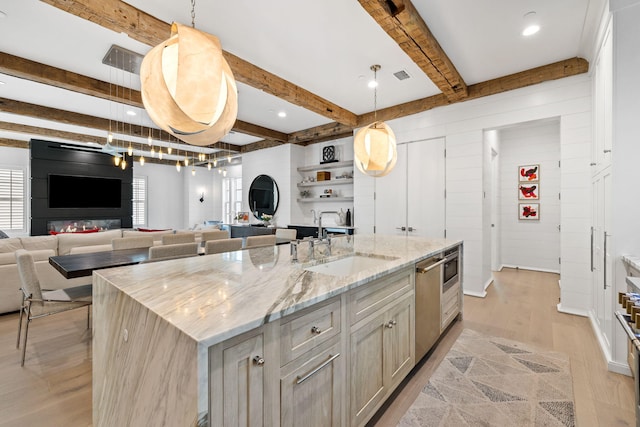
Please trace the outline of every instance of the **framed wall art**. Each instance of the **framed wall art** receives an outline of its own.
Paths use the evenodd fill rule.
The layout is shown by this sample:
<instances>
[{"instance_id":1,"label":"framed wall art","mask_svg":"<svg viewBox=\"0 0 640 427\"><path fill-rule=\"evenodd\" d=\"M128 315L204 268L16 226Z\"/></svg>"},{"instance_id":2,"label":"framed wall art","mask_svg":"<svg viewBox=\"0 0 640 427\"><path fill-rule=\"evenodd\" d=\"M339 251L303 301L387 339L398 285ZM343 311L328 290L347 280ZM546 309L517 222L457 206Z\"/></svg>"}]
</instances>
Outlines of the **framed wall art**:
<instances>
[{"instance_id":1,"label":"framed wall art","mask_svg":"<svg viewBox=\"0 0 640 427\"><path fill-rule=\"evenodd\" d=\"M518 167L518 174L519 182L539 182L540 178L540 168L539 164L533 164L531 165L523 165Z\"/></svg>"},{"instance_id":2,"label":"framed wall art","mask_svg":"<svg viewBox=\"0 0 640 427\"><path fill-rule=\"evenodd\" d=\"M519 203L519 220L539 220L540 218L539 207L539 203Z\"/></svg>"},{"instance_id":3,"label":"framed wall art","mask_svg":"<svg viewBox=\"0 0 640 427\"><path fill-rule=\"evenodd\" d=\"M539 193L540 187L539 183L535 183L531 184L527 183L521 183L518 188L518 196L519 200L539 200Z\"/></svg>"}]
</instances>

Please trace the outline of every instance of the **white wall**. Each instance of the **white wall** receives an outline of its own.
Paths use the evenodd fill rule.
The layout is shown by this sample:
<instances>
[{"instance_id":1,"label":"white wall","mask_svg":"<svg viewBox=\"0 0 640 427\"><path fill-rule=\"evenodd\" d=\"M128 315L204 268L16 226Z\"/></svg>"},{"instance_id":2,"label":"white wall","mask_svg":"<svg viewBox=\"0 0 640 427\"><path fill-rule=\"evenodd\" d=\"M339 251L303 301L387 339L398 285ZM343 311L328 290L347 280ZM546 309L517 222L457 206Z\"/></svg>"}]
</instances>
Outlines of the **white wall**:
<instances>
[{"instance_id":1,"label":"white wall","mask_svg":"<svg viewBox=\"0 0 640 427\"><path fill-rule=\"evenodd\" d=\"M279 189L279 202L277 210L274 216L274 221L277 226L285 226L291 222L291 213L293 193L297 191L296 182L292 181L292 169L296 170L291 161L292 155L292 144L284 144L279 146L275 147L243 154L242 164L243 186L243 209L250 211L252 210L248 202L248 194L249 188L252 182L257 176L262 174L267 175L274 179ZM258 222L252 215L251 222Z\"/></svg>"},{"instance_id":2,"label":"white wall","mask_svg":"<svg viewBox=\"0 0 640 427\"><path fill-rule=\"evenodd\" d=\"M184 199L184 167L179 174L173 166L146 163L143 167L138 164L134 164L134 176L147 176L147 192L148 206L147 227L157 229L173 228L180 229L184 228L188 225L185 220L185 212L183 208Z\"/></svg>"},{"instance_id":3,"label":"white wall","mask_svg":"<svg viewBox=\"0 0 640 427\"><path fill-rule=\"evenodd\" d=\"M447 158L446 162L447 172L446 187L447 237L465 240L464 274L465 280L465 293L478 296L485 296L484 286L487 281L487 272L483 270L484 239L491 238L484 235L482 206L483 176L483 142L485 130L536 120L560 117L560 128L561 160L568 165L566 174L561 175L561 191L563 195L575 192L588 191L590 182L588 160L584 166L586 174L581 178L583 166L571 163L577 150L571 148L574 144L590 151L591 137L590 125L591 95L590 75L580 75L524 88L428 111L387 122L396 134L398 141L405 142L438 137L446 137ZM576 260L570 272L565 276L565 262L561 265L562 281L562 305L572 310L586 313L590 295L589 282L583 279L583 275L588 275L589 259ZM571 243L589 239L589 211L568 206L566 210L580 224L586 222L586 226L576 227L561 248L562 259L571 259ZM354 184L356 211L361 211L372 205L373 185L357 177ZM360 231L368 229L369 224L360 216L357 221ZM564 214L565 199L560 203ZM566 232L564 226L560 236ZM562 217L563 226L566 217Z\"/></svg>"},{"instance_id":4,"label":"white wall","mask_svg":"<svg viewBox=\"0 0 640 427\"><path fill-rule=\"evenodd\" d=\"M560 201L558 196L560 192L560 127L558 119L524 124L499 130L500 134L499 160L500 164L499 225L501 232L500 246L503 254L499 264L506 267L514 267L560 273L559 259L560 253ZM539 164L539 181L535 184L539 200L519 200L518 166ZM519 203L539 203L539 220L518 220Z\"/></svg>"}]
</instances>

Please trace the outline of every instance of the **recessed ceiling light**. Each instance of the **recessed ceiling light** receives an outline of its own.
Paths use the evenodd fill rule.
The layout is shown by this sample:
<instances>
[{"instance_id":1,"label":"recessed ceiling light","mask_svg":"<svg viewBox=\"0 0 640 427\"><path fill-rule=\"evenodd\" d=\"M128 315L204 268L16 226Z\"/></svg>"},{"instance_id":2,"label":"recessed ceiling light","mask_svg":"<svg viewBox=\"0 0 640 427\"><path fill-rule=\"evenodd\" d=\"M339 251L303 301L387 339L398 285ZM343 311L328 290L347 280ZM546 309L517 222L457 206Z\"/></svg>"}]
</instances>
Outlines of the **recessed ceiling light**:
<instances>
[{"instance_id":1,"label":"recessed ceiling light","mask_svg":"<svg viewBox=\"0 0 640 427\"><path fill-rule=\"evenodd\" d=\"M540 30L540 26L536 18L536 12L532 11L527 13L523 16L524 24L524 28L522 32L522 36L530 36L536 34Z\"/></svg>"},{"instance_id":2,"label":"recessed ceiling light","mask_svg":"<svg viewBox=\"0 0 640 427\"><path fill-rule=\"evenodd\" d=\"M127 110L126 113L127 115L132 116L136 116L136 112L132 110Z\"/></svg>"},{"instance_id":3,"label":"recessed ceiling light","mask_svg":"<svg viewBox=\"0 0 640 427\"><path fill-rule=\"evenodd\" d=\"M279 113L278 111L278 117L285 118L287 115L288 114L284 111L280 111Z\"/></svg>"},{"instance_id":4,"label":"recessed ceiling light","mask_svg":"<svg viewBox=\"0 0 640 427\"><path fill-rule=\"evenodd\" d=\"M5 12L1 11L0 12L0 19L2 18L6 18L7 14Z\"/></svg>"},{"instance_id":5,"label":"recessed ceiling light","mask_svg":"<svg viewBox=\"0 0 640 427\"><path fill-rule=\"evenodd\" d=\"M4 81L0 81L0 85L5 85L6 83Z\"/></svg>"}]
</instances>

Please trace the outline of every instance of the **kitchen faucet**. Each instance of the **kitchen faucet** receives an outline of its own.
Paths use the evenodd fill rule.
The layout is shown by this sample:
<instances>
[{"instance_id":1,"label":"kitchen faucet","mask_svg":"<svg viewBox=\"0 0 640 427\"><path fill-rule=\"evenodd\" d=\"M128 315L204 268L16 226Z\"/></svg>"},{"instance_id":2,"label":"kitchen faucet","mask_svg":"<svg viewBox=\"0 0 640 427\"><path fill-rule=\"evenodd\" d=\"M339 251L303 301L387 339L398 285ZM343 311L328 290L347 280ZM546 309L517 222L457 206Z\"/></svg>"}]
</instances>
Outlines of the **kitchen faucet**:
<instances>
[{"instance_id":1,"label":"kitchen faucet","mask_svg":"<svg viewBox=\"0 0 640 427\"><path fill-rule=\"evenodd\" d=\"M323 238L322 222L322 218L323 214L334 214L338 216L339 218L339 213L336 211L320 211L318 215L318 238L321 239Z\"/></svg>"},{"instance_id":2,"label":"kitchen faucet","mask_svg":"<svg viewBox=\"0 0 640 427\"><path fill-rule=\"evenodd\" d=\"M310 211L313 215L313 223L316 224L317 222L316 212L315 209L310 209Z\"/></svg>"}]
</instances>

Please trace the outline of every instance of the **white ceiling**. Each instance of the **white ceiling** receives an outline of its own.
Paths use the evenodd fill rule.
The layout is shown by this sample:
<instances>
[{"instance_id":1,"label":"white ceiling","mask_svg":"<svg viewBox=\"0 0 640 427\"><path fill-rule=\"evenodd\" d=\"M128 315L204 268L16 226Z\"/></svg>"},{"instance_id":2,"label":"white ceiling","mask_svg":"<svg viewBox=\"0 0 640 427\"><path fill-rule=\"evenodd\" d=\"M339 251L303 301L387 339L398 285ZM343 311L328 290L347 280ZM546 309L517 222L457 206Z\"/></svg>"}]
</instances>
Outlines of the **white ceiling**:
<instances>
[{"instance_id":1,"label":"white ceiling","mask_svg":"<svg viewBox=\"0 0 640 427\"><path fill-rule=\"evenodd\" d=\"M245 60L357 114L373 111L373 94L366 84L372 77L369 65L380 64L382 68L378 75L378 109L438 94L439 90L355 0L276 0L272 1L238 0L224 2L215 0L197 0L196 5L196 28L218 36L224 49ZM578 56L590 60L590 49L598 20L605 4L605 0L471 0L439 1L413 0L415 6L468 85ZM151 47L35 0L0 0L0 10L7 15L0 20L0 51L95 78L139 89L139 77L102 64L102 59L112 43L144 55ZM124 107L100 99L7 76L0 75L0 97L13 99L66 110L148 126L153 125L142 111L132 119L124 114ZM239 84L239 120L287 133L302 130L331 122L329 119L243 84ZM166 22L191 23L191 4L189 0L128 0L130 4ZM530 38L521 37L524 14L535 10L542 31ZM260 139L240 134L226 136L226 141L240 146ZM41 122L40 126L91 134L97 131ZM34 124L34 119L20 119L4 113L0 120ZM406 70L412 78L400 82L391 73ZM29 140L29 135L17 136L0 131L0 137ZM286 118L277 117L280 110L288 113Z\"/></svg>"}]
</instances>

